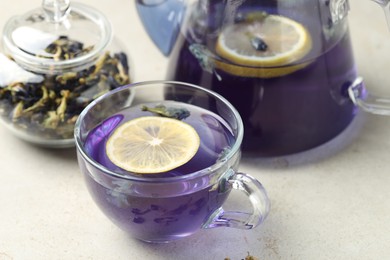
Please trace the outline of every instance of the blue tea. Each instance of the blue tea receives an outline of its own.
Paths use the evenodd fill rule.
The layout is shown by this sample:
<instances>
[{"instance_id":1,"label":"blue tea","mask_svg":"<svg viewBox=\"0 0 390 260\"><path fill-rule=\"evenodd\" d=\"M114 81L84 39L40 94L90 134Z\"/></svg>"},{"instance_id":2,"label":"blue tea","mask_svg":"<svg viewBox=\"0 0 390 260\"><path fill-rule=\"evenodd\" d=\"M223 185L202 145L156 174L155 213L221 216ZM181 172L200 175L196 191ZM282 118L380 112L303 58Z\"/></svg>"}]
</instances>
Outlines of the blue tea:
<instances>
[{"instance_id":1,"label":"blue tea","mask_svg":"<svg viewBox=\"0 0 390 260\"><path fill-rule=\"evenodd\" d=\"M272 77L241 76L220 68L211 62L215 59L233 66L239 66L243 70L253 69L242 65L235 64L219 57L216 48L218 38L224 26L232 26L224 23L227 19L225 15L229 6L225 1L207 1L208 5L202 6L188 7L186 23L181 29L176 44L173 49L168 69L167 79L187 82L205 87L221 94L230 101L239 112L244 122L245 133L242 147L244 151L253 152L265 157L292 154L310 149L325 143L340 134L352 121L357 110L347 94L347 89L357 76L346 19L333 24L331 18L324 15L323 21L316 16L326 9L325 1L309 1L304 5L292 5L285 9L278 9L278 1L248 1L237 3L236 17L228 17L236 24L242 23L242 18L249 14L259 12L287 17L303 25L307 30L312 40L311 50L303 57L289 64L274 68L286 71L297 65L303 68L284 75Z\"/></svg>"},{"instance_id":2,"label":"blue tea","mask_svg":"<svg viewBox=\"0 0 390 260\"><path fill-rule=\"evenodd\" d=\"M124 180L120 181L107 177L103 179L91 171L82 169L90 173L85 175L87 186L93 198L105 214L120 227L142 240L158 242L156 238L161 241L167 241L190 235L200 228L213 212L221 206L232 188L222 180L215 185L210 185L210 176L206 175L200 178L169 183L164 185L152 184L145 184L137 186L137 182L130 184ZM136 178L141 175L128 172L118 167L111 162L106 154L105 146L108 139L115 129L124 123L135 118L156 115L147 111L142 111L142 105L153 107L157 105L173 108L185 109L189 111L190 115L182 120L194 127L200 137L200 147L194 157L187 163L175 169L163 173L142 175L143 178L160 178L168 180L173 177L184 176L205 169L215 164L235 142L235 137L228 124L219 116L204 109L188 104L172 101L165 101L160 103L144 104L126 109L106 119L92 130L85 140L84 147L89 156L103 166L125 177L130 175Z\"/></svg>"}]
</instances>

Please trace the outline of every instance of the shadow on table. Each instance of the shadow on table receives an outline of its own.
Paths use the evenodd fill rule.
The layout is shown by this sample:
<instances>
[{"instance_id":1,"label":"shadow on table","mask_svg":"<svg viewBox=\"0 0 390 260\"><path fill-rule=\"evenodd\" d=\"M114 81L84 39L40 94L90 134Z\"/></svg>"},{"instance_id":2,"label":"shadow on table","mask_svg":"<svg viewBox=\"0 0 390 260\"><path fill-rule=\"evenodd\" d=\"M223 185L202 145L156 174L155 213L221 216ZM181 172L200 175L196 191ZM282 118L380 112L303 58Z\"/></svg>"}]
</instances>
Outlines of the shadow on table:
<instances>
[{"instance_id":1,"label":"shadow on table","mask_svg":"<svg viewBox=\"0 0 390 260\"><path fill-rule=\"evenodd\" d=\"M77 157L76 148L74 147L68 148L54 149L36 146L34 146L33 149L38 150L36 151L44 155L57 158L61 160L70 161L77 161Z\"/></svg>"},{"instance_id":2,"label":"shadow on table","mask_svg":"<svg viewBox=\"0 0 390 260\"><path fill-rule=\"evenodd\" d=\"M361 132L367 119L367 114L363 113L359 113L349 126L344 131L334 138L321 146L299 153L288 155L265 158L255 154L243 153L242 162L243 163L253 166L258 166L264 168L286 168L296 166L300 166L321 161L333 156L344 150L356 140Z\"/></svg>"}]
</instances>

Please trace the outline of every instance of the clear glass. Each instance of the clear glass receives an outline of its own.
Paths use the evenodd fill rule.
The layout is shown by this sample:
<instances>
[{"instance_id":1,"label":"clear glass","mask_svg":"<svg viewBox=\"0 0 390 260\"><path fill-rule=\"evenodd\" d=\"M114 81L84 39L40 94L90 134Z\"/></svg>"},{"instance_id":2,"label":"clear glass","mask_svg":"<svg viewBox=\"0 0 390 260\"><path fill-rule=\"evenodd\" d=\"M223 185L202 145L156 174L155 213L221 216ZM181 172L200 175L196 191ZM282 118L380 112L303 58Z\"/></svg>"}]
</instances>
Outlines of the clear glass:
<instances>
[{"instance_id":1,"label":"clear glass","mask_svg":"<svg viewBox=\"0 0 390 260\"><path fill-rule=\"evenodd\" d=\"M110 90L131 82L130 66L131 61L127 51L121 43L113 36L111 24L101 12L89 6L77 3L71 4L69 0L43 0L42 6L19 16L15 16L8 20L3 31L0 58L0 122L17 136L24 140L37 145L53 148L64 148L74 146L73 132L75 122L79 114L93 99Z\"/></svg>"},{"instance_id":2,"label":"clear glass","mask_svg":"<svg viewBox=\"0 0 390 260\"><path fill-rule=\"evenodd\" d=\"M81 114L76 123L75 136L79 165L84 176L89 191L95 202L111 221L135 238L149 242L167 242L188 236L203 228L226 227L245 229L250 229L254 228L263 222L267 216L270 208L270 203L265 190L259 181L247 174L237 172L241 155L240 149L243 136L243 125L239 114L231 104L221 96L204 88L186 83L166 81L153 81L132 84L110 92L92 102ZM233 136L230 147L223 148L223 152L211 164L189 173L175 176L154 175L137 175L123 171L102 162L97 156L103 153L105 140L115 126L111 120L123 115L122 111L142 104L167 101L185 102L213 113L217 117L222 119ZM229 201L228 197L232 190L244 192L253 209L238 209L234 211L225 211L222 206ZM203 157L195 157L194 165L200 165L212 155L209 148ZM99 141L104 145L99 148L95 147ZM96 133L99 133L96 143L94 138ZM190 101L186 100L188 96L192 97ZM206 114L202 114L202 118L207 118ZM212 124L213 130L217 126Z\"/></svg>"}]
</instances>

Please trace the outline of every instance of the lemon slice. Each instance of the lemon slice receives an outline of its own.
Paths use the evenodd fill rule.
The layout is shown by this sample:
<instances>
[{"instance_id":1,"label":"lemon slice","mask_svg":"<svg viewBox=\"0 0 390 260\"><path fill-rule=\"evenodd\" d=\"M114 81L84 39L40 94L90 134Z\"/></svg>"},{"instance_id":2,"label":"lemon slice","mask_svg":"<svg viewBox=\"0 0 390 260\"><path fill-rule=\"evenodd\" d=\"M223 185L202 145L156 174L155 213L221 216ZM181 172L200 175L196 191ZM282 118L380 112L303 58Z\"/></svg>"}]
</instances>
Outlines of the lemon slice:
<instances>
[{"instance_id":1,"label":"lemon slice","mask_svg":"<svg viewBox=\"0 0 390 260\"><path fill-rule=\"evenodd\" d=\"M200 138L196 131L191 125L176 119L152 116L142 117L131 120L118 127L110 137L106 144L106 152L109 159L116 165L128 171L137 173L150 174L165 172L178 167L188 162L196 153L200 145Z\"/></svg>"},{"instance_id":2,"label":"lemon slice","mask_svg":"<svg viewBox=\"0 0 390 260\"><path fill-rule=\"evenodd\" d=\"M216 51L218 55L231 63L215 60L216 67L236 75L256 77L273 77L285 75L307 66L308 63L304 63L293 65L293 63L301 59L311 50L312 42L311 37L306 28L301 24L289 18L278 15L266 15L261 19L250 20L228 26L221 33L218 38L216 45ZM263 44L262 48L257 48L254 44L254 40Z\"/></svg>"}]
</instances>

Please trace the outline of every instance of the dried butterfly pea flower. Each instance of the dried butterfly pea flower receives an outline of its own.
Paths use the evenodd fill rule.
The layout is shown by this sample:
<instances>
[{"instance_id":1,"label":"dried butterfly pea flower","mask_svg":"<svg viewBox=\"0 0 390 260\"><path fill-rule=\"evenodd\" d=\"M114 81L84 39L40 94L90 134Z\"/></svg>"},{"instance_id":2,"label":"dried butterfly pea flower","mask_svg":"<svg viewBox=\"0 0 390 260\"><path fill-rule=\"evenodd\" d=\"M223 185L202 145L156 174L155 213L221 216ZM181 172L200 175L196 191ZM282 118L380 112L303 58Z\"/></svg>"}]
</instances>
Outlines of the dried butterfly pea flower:
<instances>
[{"instance_id":1,"label":"dried butterfly pea flower","mask_svg":"<svg viewBox=\"0 0 390 260\"><path fill-rule=\"evenodd\" d=\"M52 54L52 58L55 60L67 60L72 59L85 54L89 52L93 49L93 46L89 46L85 48L83 43L69 39L67 36L60 36L58 39L45 48L45 51L50 54Z\"/></svg>"},{"instance_id":2,"label":"dried butterfly pea flower","mask_svg":"<svg viewBox=\"0 0 390 260\"><path fill-rule=\"evenodd\" d=\"M190 116L190 112L187 109L183 108L166 107L163 105L158 105L153 108L148 107L144 105L141 108L142 111L147 111L156 114L160 116L172 118L180 120L182 120Z\"/></svg>"},{"instance_id":3,"label":"dried butterfly pea flower","mask_svg":"<svg viewBox=\"0 0 390 260\"><path fill-rule=\"evenodd\" d=\"M0 115L12 123L18 128L27 129L33 133L49 139L55 139L72 138L74 124L82 110L94 99L107 92L120 86L125 85L130 83L129 66L126 54L122 52L112 54L108 51L98 58L94 65L79 71L67 71L59 75L43 74L43 81L40 83L30 83L16 82L6 86L0 86ZM46 52L52 54L54 60L65 60L80 56L92 50L93 46L84 47L82 43L71 40L66 37L60 37L46 48Z\"/></svg>"},{"instance_id":4,"label":"dried butterfly pea flower","mask_svg":"<svg viewBox=\"0 0 390 260\"><path fill-rule=\"evenodd\" d=\"M265 52L263 51L267 51L268 47L268 46L264 40L262 38L255 36L256 37L252 37L250 40L252 46L255 50Z\"/></svg>"}]
</instances>

